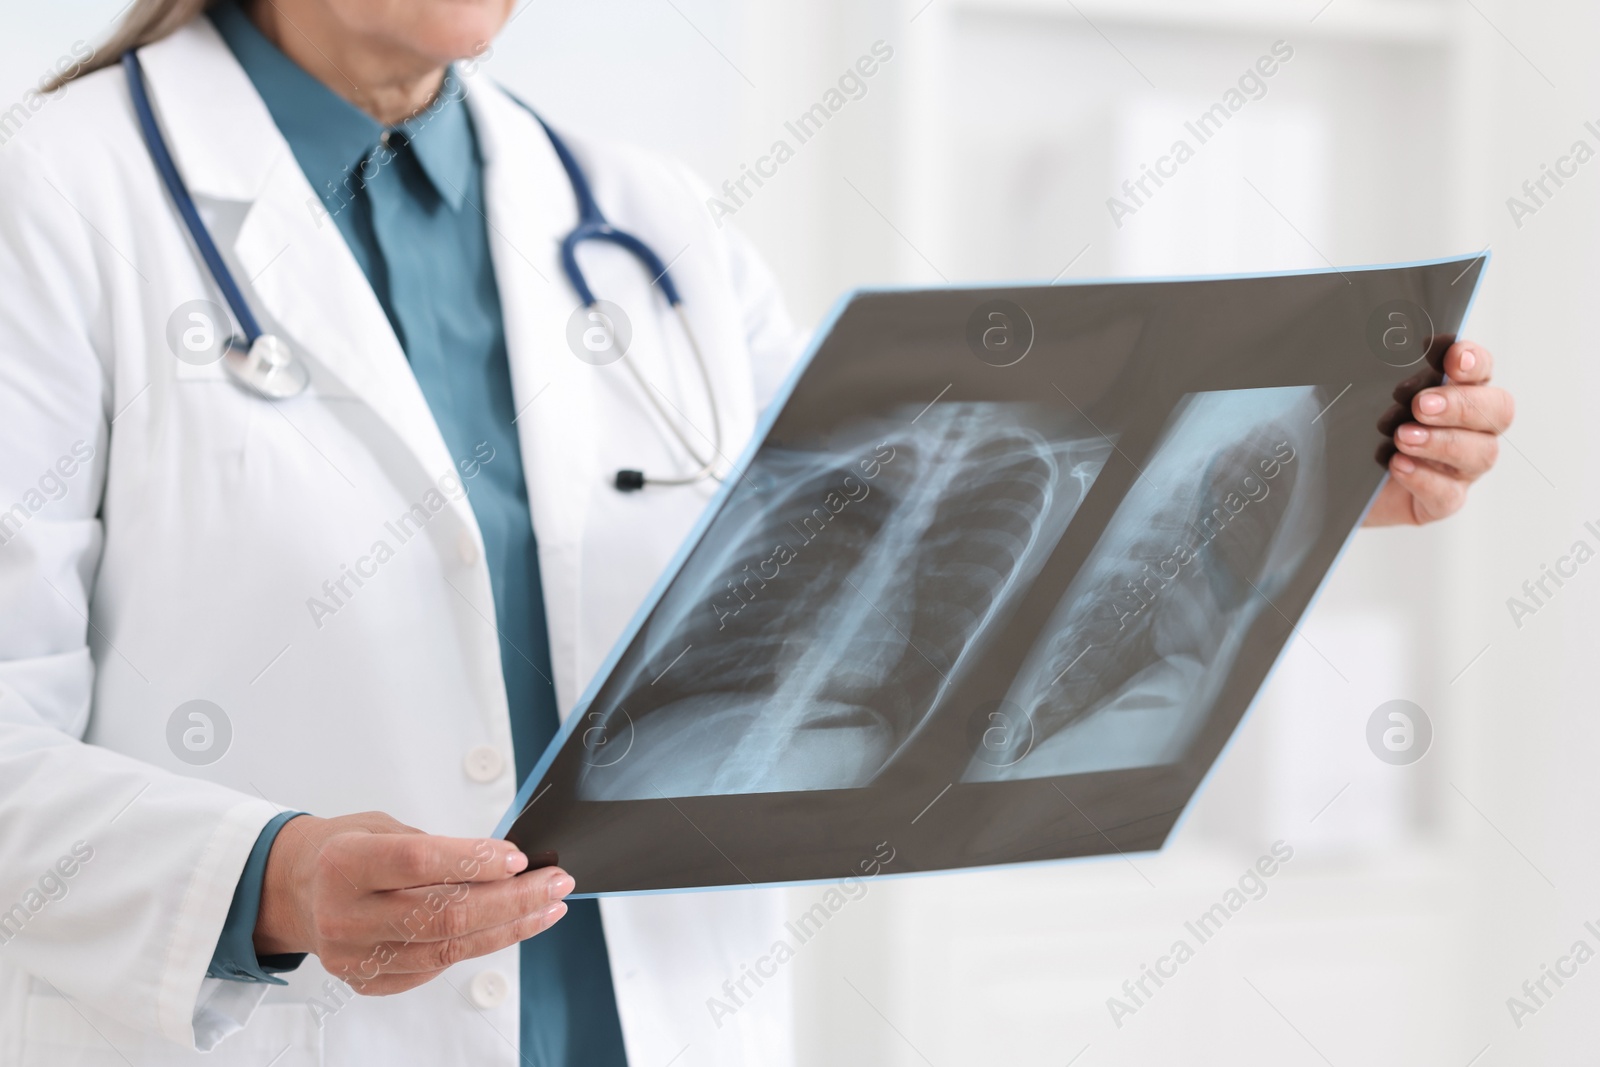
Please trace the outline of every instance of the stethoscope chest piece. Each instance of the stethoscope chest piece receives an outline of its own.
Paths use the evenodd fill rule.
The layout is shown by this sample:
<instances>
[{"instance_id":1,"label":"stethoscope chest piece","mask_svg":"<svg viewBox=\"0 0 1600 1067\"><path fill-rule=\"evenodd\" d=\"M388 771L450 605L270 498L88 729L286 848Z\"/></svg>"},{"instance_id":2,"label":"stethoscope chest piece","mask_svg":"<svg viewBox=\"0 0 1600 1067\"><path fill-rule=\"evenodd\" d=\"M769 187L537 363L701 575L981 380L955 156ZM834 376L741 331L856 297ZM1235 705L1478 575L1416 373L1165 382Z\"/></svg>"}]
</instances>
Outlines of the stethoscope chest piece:
<instances>
[{"instance_id":1,"label":"stethoscope chest piece","mask_svg":"<svg viewBox=\"0 0 1600 1067\"><path fill-rule=\"evenodd\" d=\"M261 334L247 349L236 343L227 349L224 359L228 372L243 387L265 398L279 400L294 397L305 389L309 381L309 372L304 363L294 358L288 344L272 334Z\"/></svg>"}]
</instances>

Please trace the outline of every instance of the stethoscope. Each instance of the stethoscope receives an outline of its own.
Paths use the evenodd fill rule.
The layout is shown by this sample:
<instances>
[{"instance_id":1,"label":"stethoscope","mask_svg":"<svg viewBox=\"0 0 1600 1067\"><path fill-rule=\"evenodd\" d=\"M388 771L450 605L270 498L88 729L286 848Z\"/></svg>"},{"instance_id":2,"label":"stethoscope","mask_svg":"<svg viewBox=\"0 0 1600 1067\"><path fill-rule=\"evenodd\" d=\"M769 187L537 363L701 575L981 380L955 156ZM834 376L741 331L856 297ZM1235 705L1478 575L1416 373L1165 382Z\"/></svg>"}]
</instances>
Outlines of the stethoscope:
<instances>
[{"instance_id":1,"label":"stethoscope","mask_svg":"<svg viewBox=\"0 0 1600 1067\"><path fill-rule=\"evenodd\" d=\"M687 475L666 479L627 469L616 471L614 486L623 492L654 486L685 486L711 478L721 481L715 469L723 447L715 393L704 356L684 309L682 298L663 260L641 239L610 224L597 204L587 177L566 144L531 107L519 100L544 130L569 180L578 209L578 224L560 243L563 272L590 318L611 336L614 328L601 310L576 257L577 248L586 241L604 241L621 247L645 268L675 314L683 330L705 390L712 427L711 452L704 456L683 431L684 415L666 408L625 351L619 357L661 420L699 469ZM156 167L204 263L243 334L229 339L222 355L228 374L243 388L269 401L283 400L299 395L309 383L309 370L282 338L264 332L206 227L175 164L154 113L136 50L123 54L122 61L141 133Z\"/></svg>"}]
</instances>

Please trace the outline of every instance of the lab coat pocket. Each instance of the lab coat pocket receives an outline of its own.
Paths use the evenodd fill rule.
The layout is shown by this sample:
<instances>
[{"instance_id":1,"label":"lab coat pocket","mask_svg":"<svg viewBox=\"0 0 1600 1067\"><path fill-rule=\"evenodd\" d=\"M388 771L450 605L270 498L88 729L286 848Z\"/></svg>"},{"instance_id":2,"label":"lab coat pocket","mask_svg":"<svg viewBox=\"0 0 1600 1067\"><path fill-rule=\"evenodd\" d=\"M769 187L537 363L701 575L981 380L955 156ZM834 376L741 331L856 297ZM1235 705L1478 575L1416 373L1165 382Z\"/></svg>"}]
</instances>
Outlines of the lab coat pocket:
<instances>
[{"instance_id":1,"label":"lab coat pocket","mask_svg":"<svg viewBox=\"0 0 1600 1067\"><path fill-rule=\"evenodd\" d=\"M166 432L177 435L185 449L196 455L217 453L241 456L251 436L260 406L271 402L249 394L232 380L221 361L200 365L177 362L176 380Z\"/></svg>"},{"instance_id":2,"label":"lab coat pocket","mask_svg":"<svg viewBox=\"0 0 1600 1067\"><path fill-rule=\"evenodd\" d=\"M208 1053L193 1052L155 1038L133 1032L98 1015L93 1023L88 1016L96 1014L52 992L35 992L28 995L21 1067L118 1067L199 1063L214 1067L320 1067L324 1062L321 1030L303 1003L264 1003L252 1015L246 1028L226 1038Z\"/></svg>"},{"instance_id":3,"label":"lab coat pocket","mask_svg":"<svg viewBox=\"0 0 1600 1067\"><path fill-rule=\"evenodd\" d=\"M228 378L223 358L219 357L205 362L191 362L179 359L174 361L175 377L179 382L226 382Z\"/></svg>"},{"instance_id":4,"label":"lab coat pocket","mask_svg":"<svg viewBox=\"0 0 1600 1067\"><path fill-rule=\"evenodd\" d=\"M174 387L171 411L173 421L167 432L180 433L186 447L202 454L208 451L242 456L248 445L262 433L271 436L285 432L294 435L292 427L304 420L306 412L328 401L345 399L335 383L314 371L310 382L300 394L288 399L268 399L250 390L235 379L222 358L208 363L175 362ZM275 407L284 418L274 417Z\"/></svg>"}]
</instances>

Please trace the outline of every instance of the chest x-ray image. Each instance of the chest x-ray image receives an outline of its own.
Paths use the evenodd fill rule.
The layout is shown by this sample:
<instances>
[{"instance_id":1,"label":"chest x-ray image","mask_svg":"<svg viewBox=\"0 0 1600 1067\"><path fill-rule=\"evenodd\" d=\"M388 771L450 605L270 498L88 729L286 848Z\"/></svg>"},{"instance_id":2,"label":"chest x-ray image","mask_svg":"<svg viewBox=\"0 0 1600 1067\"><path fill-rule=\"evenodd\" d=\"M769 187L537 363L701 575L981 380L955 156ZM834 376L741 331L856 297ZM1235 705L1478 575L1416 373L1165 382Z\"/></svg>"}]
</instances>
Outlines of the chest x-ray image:
<instances>
[{"instance_id":1,"label":"chest x-ray image","mask_svg":"<svg viewBox=\"0 0 1600 1067\"><path fill-rule=\"evenodd\" d=\"M498 830L540 863L561 863L585 896L839 879L870 857L893 854L891 875L1139 851L1162 846L1259 691L1384 480L1396 406L1439 379L1438 361L1459 328L1486 261L1471 257L1428 264L1217 279L858 292L841 305L658 585L527 780ZM1399 353L1375 343L1399 307L1425 342ZM1017 343L1000 359L982 343L998 314Z\"/></svg>"},{"instance_id":2,"label":"chest x-ray image","mask_svg":"<svg viewBox=\"0 0 1600 1067\"><path fill-rule=\"evenodd\" d=\"M775 449L761 454L707 536L717 548L694 561L657 610L643 636L643 651L616 697L607 736L631 732L631 758L586 766L579 791L583 799L604 800L862 787L872 780L917 733L952 675L961 671L986 630L1031 579L1084 499L1113 447L1081 417L1065 423L1020 404L954 402L871 422L818 451ZM685 659L657 678L649 666L685 648Z\"/></svg>"},{"instance_id":3,"label":"chest x-ray image","mask_svg":"<svg viewBox=\"0 0 1600 1067\"><path fill-rule=\"evenodd\" d=\"M1305 386L1200 393L1185 398L1082 569L1069 586L1002 705L1020 720L984 734L963 781L989 781L1057 776L1168 762L1181 756L1231 668L1250 626L1302 564L1320 528L1327 483L1318 389Z\"/></svg>"}]
</instances>

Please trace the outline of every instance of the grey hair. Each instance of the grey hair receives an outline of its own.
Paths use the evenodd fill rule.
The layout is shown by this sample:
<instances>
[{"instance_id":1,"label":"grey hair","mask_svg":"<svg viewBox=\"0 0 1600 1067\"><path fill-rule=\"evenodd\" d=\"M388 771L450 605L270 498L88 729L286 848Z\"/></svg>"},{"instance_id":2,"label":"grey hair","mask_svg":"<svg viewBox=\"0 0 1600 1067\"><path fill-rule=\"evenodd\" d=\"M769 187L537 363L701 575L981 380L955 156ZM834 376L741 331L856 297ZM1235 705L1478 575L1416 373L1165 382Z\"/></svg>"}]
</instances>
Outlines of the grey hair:
<instances>
[{"instance_id":1,"label":"grey hair","mask_svg":"<svg viewBox=\"0 0 1600 1067\"><path fill-rule=\"evenodd\" d=\"M52 78L43 87L46 92L52 92L81 76L117 63L126 52L164 39L203 13L215 0L135 0L130 9L107 40L96 47L88 59L71 67Z\"/></svg>"}]
</instances>

